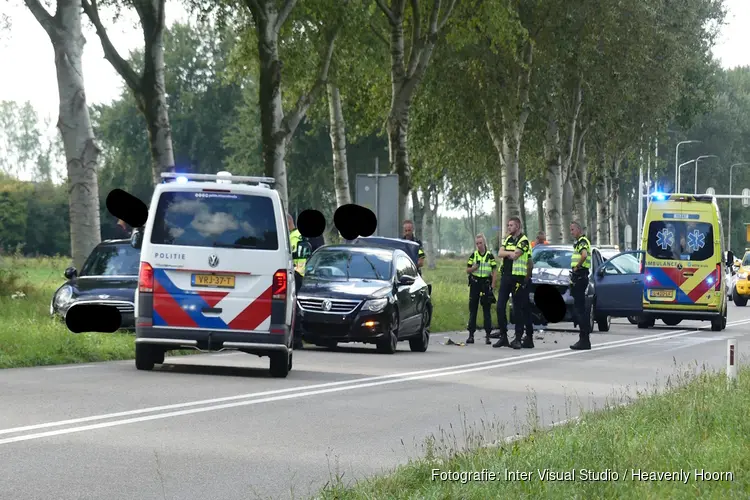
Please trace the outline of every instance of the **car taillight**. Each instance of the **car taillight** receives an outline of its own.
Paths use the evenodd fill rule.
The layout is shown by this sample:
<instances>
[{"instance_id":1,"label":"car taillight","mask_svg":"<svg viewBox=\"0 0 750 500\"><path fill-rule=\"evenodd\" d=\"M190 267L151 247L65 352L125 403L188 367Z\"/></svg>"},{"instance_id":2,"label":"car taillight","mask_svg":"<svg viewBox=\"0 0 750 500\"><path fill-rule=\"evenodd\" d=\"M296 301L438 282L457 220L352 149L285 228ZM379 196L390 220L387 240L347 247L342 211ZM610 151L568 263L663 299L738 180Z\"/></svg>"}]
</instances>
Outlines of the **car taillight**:
<instances>
[{"instance_id":1,"label":"car taillight","mask_svg":"<svg viewBox=\"0 0 750 500\"><path fill-rule=\"evenodd\" d=\"M154 275L152 266L146 262L141 262L140 270L139 275L139 292L153 292L154 282Z\"/></svg>"},{"instance_id":2,"label":"car taillight","mask_svg":"<svg viewBox=\"0 0 750 500\"><path fill-rule=\"evenodd\" d=\"M278 299L285 300L287 292L287 271L282 269L276 271L273 277L272 292L272 299Z\"/></svg>"}]
</instances>

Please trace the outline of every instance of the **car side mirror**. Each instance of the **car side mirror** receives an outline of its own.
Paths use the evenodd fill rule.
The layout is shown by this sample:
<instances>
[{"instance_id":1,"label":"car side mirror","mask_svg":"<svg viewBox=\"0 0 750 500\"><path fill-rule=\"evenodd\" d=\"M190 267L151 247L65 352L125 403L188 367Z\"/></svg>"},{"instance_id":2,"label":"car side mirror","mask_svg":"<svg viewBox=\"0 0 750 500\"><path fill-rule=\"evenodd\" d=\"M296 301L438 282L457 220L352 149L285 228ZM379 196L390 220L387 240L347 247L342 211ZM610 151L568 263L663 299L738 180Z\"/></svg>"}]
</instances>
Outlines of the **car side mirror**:
<instances>
[{"instance_id":1,"label":"car side mirror","mask_svg":"<svg viewBox=\"0 0 750 500\"><path fill-rule=\"evenodd\" d=\"M596 273L599 277L603 277L605 274L605 268L606 267L602 266L597 269Z\"/></svg>"},{"instance_id":2,"label":"car side mirror","mask_svg":"<svg viewBox=\"0 0 750 500\"><path fill-rule=\"evenodd\" d=\"M415 283L415 278L411 276L407 275L402 275L399 279L398 281L399 285L411 285Z\"/></svg>"},{"instance_id":3,"label":"car side mirror","mask_svg":"<svg viewBox=\"0 0 750 500\"><path fill-rule=\"evenodd\" d=\"M66 268L64 272L64 277L67 279L72 279L77 276L77 271L75 267L71 266L71 267Z\"/></svg>"},{"instance_id":4,"label":"car side mirror","mask_svg":"<svg viewBox=\"0 0 750 500\"><path fill-rule=\"evenodd\" d=\"M130 242L131 246L136 249L140 249L142 245L143 235L142 228L134 228L131 235Z\"/></svg>"}]
</instances>

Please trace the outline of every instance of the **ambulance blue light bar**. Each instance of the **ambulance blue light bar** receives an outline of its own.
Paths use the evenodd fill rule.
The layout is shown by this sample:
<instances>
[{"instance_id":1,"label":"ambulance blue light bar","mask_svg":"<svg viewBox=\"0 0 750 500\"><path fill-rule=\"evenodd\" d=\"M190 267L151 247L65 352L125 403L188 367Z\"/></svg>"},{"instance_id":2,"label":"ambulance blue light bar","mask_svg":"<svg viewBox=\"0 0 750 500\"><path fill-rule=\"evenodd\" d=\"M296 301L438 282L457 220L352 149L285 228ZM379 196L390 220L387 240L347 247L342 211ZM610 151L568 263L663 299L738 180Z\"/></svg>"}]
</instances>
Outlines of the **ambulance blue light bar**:
<instances>
[{"instance_id":1,"label":"ambulance blue light bar","mask_svg":"<svg viewBox=\"0 0 750 500\"><path fill-rule=\"evenodd\" d=\"M713 195L701 194L674 194L655 192L651 194L652 201L668 201L691 202L695 201L709 203L713 202L715 198Z\"/></svg>"}]
</instances>

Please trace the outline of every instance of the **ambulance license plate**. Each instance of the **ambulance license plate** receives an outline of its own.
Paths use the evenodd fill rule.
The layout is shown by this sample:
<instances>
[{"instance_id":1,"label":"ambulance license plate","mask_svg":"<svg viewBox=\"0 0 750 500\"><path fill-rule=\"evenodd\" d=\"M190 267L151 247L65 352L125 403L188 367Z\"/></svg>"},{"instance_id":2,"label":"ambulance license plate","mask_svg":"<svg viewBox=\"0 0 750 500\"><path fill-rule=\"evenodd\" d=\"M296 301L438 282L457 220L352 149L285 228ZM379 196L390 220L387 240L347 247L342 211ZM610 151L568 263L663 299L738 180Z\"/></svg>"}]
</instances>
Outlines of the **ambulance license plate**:
<instances>
[{"instance_id":1,"label":"ambulance license plate","mask_svg":"<svg viewBox=\"0 0 750 500\"><path fill-rule=\"evenodd\" d=\"M197 287L235 288L235 276L233 275L198 274L193 274L191 281L192 286Z\"/></svg>"},{"instance_id":2,"label":"ambulance license plate","mask_svg":"<svg viewBox=\"0 0 750 500\"><path fill-rule=\"evenodd\" d=\"M674 290L664 289L658 289L654 290L650 290L649 292L649 296L655 298L668 298L670 299L674 297Z\"/></svg>"}]
</instances>

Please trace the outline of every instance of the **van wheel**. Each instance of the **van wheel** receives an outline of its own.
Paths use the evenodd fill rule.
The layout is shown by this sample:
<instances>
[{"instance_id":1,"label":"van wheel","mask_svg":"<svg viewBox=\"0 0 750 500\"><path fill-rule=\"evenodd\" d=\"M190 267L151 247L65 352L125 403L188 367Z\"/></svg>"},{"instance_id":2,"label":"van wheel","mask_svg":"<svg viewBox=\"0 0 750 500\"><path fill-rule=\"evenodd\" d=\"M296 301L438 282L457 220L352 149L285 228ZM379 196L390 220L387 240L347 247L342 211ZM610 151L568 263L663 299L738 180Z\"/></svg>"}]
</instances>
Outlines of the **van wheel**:
<instances>
[{"instance_id":1,"label":"van wheel","mask_svg":"<svg viewBox=\"0 0 750 500\"><path fill-rule=\"evenodd\" d=\"M274 353L270 355L270 373L273 378L286 378L290 371L292 362L290 353Z\"/></svg>"},{"instance_id":2,"label":"van wheel","mask_svg":"<svg viewBox=\"0 0 750 500\"><path fill-rule=\"evenodd\" d=\"M164 357L164 351L156 346L138 343L135 347L135 362L137 370L149 371L153 369L156 363L163 363Z\"/></svg>"},{"instance_id":3,"label":"van wheel","mask_svg":"<svg viewBox=\"0 0 750 500\"><path fill-rule=\"evenodd\" d=\"M681 318L663 318L662 320L666 325L671 326L675 326L679 324L682 320Z\"/></svg>"},{"instance_id":4,"label":"van wheel","mask_svg":"<svg viewBox=\"0 0 750 500\"><path fill-rule=\"evenodd\" d=\"M638 324L639 320L639 317L637 316L628 316L627 318L630 324L634 324L634 325Z\"/></svg>"},{"instance_id":5,"label":"van wheel","mask_svg":"<svg viewBox=\"0 0 750 500\"><path fill-rule=\"evenodd\" d=\"M732 295L733 301L736 306L743 307L747 305L748 299L747 297L743 297L739 295L735 289Z\"/></svg>"},{"instance_id":6,"label":"van wheel","mask_svg":"<svg viewBox=\"0 0 750 500\"><path fill-rule=\"evenodd\" d=\"M711 330L714 331L721 331L725 325L724 320L724 318L716 318L711 320Z\"/></svg>"}]
</instances>

